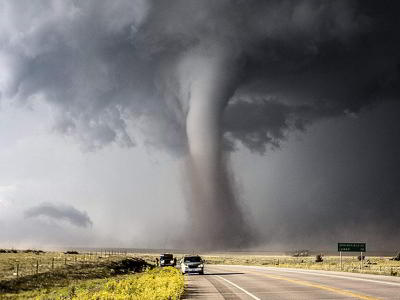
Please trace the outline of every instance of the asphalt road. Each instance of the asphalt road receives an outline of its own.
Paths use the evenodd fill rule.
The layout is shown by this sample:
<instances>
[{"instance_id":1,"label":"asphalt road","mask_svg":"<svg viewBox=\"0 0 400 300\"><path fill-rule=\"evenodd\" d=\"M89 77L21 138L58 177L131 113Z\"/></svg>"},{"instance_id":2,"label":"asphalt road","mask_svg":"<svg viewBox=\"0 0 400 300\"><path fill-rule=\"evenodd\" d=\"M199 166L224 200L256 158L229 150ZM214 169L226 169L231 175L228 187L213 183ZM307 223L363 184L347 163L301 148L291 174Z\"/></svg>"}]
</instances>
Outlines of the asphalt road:
<instances>
[{"instance_id":1,"label":"asphalt road","mask_svg":"<svg viewBox=\"0 0 400 300\"><path fill-rule=\"evenodd\" d=\"M186 283L186 291L184 299L303 299L400 299L400 278L376 275L347 273L341 272L317 271L294 269L261 267L245 266L238 266L206 265L205 275L185 275Z\"/></svg>"}]
</instances>

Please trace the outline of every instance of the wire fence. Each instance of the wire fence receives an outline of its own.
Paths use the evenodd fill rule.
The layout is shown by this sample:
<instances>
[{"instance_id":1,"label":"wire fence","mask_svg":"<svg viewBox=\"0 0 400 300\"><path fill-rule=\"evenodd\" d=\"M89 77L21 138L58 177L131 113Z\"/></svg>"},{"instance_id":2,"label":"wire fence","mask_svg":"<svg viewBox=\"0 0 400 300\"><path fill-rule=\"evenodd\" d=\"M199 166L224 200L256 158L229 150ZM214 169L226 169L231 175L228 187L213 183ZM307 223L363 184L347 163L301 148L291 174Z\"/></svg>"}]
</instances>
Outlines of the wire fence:
<instances>
[{"instance_id":1,"label":"wire fence","mask_svg":"<svg viewBox=\"0 0 400 300\"><path fill-rule=\"evenodd\" d=\"M25 254L21 253L13 254L1 254L0 261L0 280L4 280L43 273L63 268L68 268L69 266L88 265L93 265L112 260L119 260L128 255L126 251L105 251L71 253L60 253L52 252L41 254Z\"/></svg>"}]
</instances>

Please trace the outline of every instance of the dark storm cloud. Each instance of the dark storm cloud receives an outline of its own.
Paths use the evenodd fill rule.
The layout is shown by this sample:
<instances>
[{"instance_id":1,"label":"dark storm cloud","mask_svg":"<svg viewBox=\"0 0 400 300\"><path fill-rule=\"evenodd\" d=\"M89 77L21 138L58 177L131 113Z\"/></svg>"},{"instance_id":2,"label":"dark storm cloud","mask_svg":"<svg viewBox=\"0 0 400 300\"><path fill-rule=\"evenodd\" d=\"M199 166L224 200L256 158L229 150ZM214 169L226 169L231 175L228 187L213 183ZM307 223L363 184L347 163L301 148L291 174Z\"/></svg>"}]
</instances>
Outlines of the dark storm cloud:
<instances>
[{"instance_id":1,"label":"dark storm cloud","mask_svg":"<svg viewBox=\"0 0 400 300\"><path fill-rule=\"evenodd\" d=\"M28 209L24 212L25 218L35 218L43 216L50 218L54 220L64 220L76 226L81 227L88 227L92 225L92 222L86 212L82 212L71 206L63 205L59 205L48 203L43 203L36 206Z\"/></svg>"},{"instance_id":2,"label":"dark storm cloud","mask_svg":"<svg viewBox=\"0 0 400 300\"><path fill-rule=\"evenodd\" d=\"M398 249L400 238L398 234L399 222L398 213L400 206L398 199L400 188L398 181L400 177L400 146L398 138L400 134L400 103L393 101L380 105L374 109L361 112L357 118L333 119L313 128L308 136L295 147L284 149L281 160L277 163L272 162L270 168L274 169L273 183L268 183L264 191L266 204L258 206L260 224L263 224L263 235L272 245L278 243L300 247L333 249L339 240L366 241L370 250L393 250Z\"/></svg>"},{"instance_id":3,"label":"dark storm cloud","mask_svg":"<svg viewBox=\"0 0 400 300\"><path fill-rule=\"evenodd\" d=\"M244 100L240 99L232 103L227 109L224 125L226 134L225 138L230 142L226 145L234 146L235 141L238 140L252 151L264 154L268 145L276 149L280 146L280 142L285 139L286 133L290 130L303 130L311 123L321 118L339 116L345 112L339 107L332 107L327 103L321 102L305 104L289 104L273 99L260 98L258 99Z\"/></svg>"},{"instance_id":4,"label":"dark storm cloud","mask_svg":"<svg viewBox=\"0 0 400 300\"><path fill-rule=\"evenodd\" d=\"M205 48L218 43L233 53L239 67L235 77L236 92L226 113L225 128L229 136L256 151L263 151L268 143L277 144L289 128L303 128L303 126L288 126L291 120L303 125L324 117L335 116L346 111L356 111L370 102L397 97L399 81L399 40L397 36L398 20L395 15L396 3L388 1L383 9L377 2L361 1L118 1L114 2L98 1L77 2L73 1L11 1L1 3L2 27L0 32L1 60L8 72L0 84L2 95L26 102L35 97L43 97L58 108L55 127L61 132L78 136L91 150L113 142L128 146L135 145L135 139L126 127L129 119L146 131L146 143L158 147L162 145L175 152L181 152L186 143L184 121L186 111L177 102L176 95L179 85L174 79L175 65L187 51L200 45ZM267 111L272 104L281 119L271 114L261 115L260 110ZM246 124L234 113L244 107ZM313 112L305 118L304 109ZM320 107L329 107L331 114Z\"/></svg>"},{"instance_id":5,"label":"dark storm cloud","mask_svg":"<svg viewBox=\"0 0 400 300\"><path fill-rule=\"evenodd\" d=\"M301 32L302 26L297 30L290 31L276 38L268 37L255 47L250 49L251 54L247 55L245 64L242 70L243 84L238 89L237 93L226 112L225 128L228 136L240 141L252 150L264 152L267 145L278 146L288 129L304 129L306 125L322 118L333 117L351 113L356 113L362 108L376 102L398 99L400 94L399 60L400 42L396 29L400 24L395 14L396 8L395 2L386 2L389 6L383 8L371 2L347 2L346 8L343 1L334 2L303 2L314 8L303 12L310 15L303 20L312 20L315 26ZM317 20L313 14L328 3L341 6L340 10L336 11L329 6L324 15L330 15L336 22L325 19Z\"/></svg>"}]
</instances>

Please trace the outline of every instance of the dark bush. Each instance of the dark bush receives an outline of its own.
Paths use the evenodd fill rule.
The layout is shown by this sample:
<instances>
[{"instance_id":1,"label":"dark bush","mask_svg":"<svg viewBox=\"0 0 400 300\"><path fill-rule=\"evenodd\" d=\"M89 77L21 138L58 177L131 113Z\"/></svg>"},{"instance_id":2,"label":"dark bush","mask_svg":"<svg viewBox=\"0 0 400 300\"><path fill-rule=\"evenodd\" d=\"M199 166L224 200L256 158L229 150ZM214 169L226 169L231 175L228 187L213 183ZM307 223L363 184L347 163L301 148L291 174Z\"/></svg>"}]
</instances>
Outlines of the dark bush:
<instances>
[{"instance_id":1,"label":"dark bush","mask_svg":"<svg viewBox=\"0 0 400 300\"><path fill-rule=\"evenodd\" d=\"M25 253L30 253L37 254L37 255L42 253L46 253L45 252L41 250L36 250L29 249L21 251Z\"/></svg>"},{"instance_id":2,"label":"dark bush","mask_svg":"<svg viewBox=\"0 0 400 300\"><path fill-rule=\"evenodd\" d=\"M77 251L67 251L63 253L66 254L72 254L76 255L80 253Z\"/></svg>"},{"instance_id":3,"label":"dark bush","mask_svg":"<svg viewBox=\"0 0 400 300\"><path fill-rule=\"evenodd\" d=\"M133 272L134 273L143 271L146 267L150 267L149 266L143 259L135 258L128 258L121 261L115 262L111 262L110 267L115 273L116 274L124 274Z\"/></svg>"},{"instance_id":4,"label":"dark bush","mask_svg":"<svg viewBox=\"0 0 400 300\"><path fill-rule=\"evenodd\" d=\"M398 252L396 256L390 259L396 261L400 261L400 252Z\"/></svg>"},{"instance_id":5,"label":"dark bush","mask_svg":"<svg viewBox=\"0 0 400 300\"><path fill-rule=\"evenodd\" d=\"M18 253L18 251L14 249L8 250L10 249L0 249L0 253Z\"/></svg>"}]
</instances>

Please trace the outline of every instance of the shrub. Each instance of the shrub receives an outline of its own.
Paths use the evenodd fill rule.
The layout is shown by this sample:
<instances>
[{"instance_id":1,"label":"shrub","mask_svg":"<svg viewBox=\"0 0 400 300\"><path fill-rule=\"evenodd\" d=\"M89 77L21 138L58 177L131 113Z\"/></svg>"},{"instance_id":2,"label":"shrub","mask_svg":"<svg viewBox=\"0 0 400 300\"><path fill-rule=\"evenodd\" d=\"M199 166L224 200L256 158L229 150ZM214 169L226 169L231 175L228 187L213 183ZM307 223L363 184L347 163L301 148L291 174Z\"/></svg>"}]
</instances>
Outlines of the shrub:
<instances>
[{"instance_id":1,"label":"shrub","mask_svg":"<svg viewBox=\"0 0 400 300\"><path fill-rule=\"evenodd\" d=\"M50 299L92 300L103 300L116 299L114 300L135 299L158 300L165 299L178 300L182 296L184 288L184 280L178 269L171 267L164 267L151 270L139 274L131 275L124 275L114 279L104 280L70 286L69 288L56 291L49 294L45 293L35 298L39 300Z\"/></svg>"},{"instance_id":2,"label":"shrub","mask_svg":"<svg viewBox=\"0 0 400 300\"><path fill-rule=\"evenodd\" d=\"M315 262L323 262L322 254L318 254L317 256L316 254L316 258Z\"/></svg>"},{"instance_id":3,"label":"shrub","mask_svg":"<svg viewBox=\"0 0 400 300\"><path fill-rule=\"evenodd\" d=\"M63 253L66 254L75 254L76 255L80 253L77 251L67 251Z\"/></svg>"}]
</instances>

